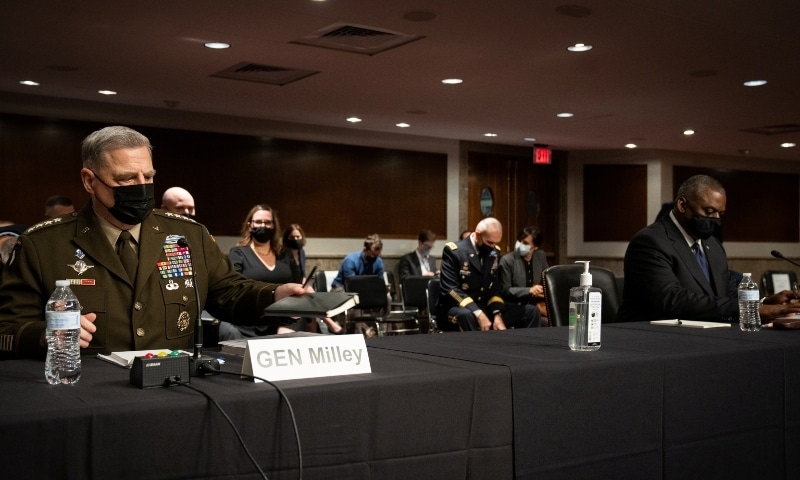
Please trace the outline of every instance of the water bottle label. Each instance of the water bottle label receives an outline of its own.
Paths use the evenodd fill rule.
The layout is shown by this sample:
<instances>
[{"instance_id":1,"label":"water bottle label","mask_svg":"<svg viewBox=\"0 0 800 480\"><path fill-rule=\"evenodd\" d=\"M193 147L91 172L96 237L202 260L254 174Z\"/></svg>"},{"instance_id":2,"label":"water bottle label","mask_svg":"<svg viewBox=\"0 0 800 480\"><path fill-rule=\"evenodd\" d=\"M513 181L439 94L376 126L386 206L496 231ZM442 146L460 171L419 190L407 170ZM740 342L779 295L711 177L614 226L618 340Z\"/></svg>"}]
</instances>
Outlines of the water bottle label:
<instances>
[{"instance_id":1,"label":"water bottle label","mask_svg":"<svg viewBox=\"0 0 800 480\"><path fill-rule=\"evenodd\" d=\"M759 294L758 290L739 290L738 297L739 301L759 301Z\"/></svg>"},{"instance_id":2,"label":"water bottle label","mask_svg":"<svg viewBox=\"0 0 800 480\"><path fill-rule=\"evenodd\" d=\"M48 311L46 314L46 319L47 329L73 329L80 328L80 311Z\"/></svg>"}]
</instances>

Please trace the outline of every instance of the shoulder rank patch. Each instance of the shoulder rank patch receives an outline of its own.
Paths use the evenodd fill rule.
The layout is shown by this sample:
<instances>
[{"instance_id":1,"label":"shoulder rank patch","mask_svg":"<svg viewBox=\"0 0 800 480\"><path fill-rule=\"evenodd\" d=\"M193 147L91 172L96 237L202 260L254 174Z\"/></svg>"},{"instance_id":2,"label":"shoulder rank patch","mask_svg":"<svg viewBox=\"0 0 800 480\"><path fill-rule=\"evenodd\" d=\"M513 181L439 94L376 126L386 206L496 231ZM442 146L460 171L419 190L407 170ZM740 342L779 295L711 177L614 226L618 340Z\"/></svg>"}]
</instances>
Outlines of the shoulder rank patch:
<instances>
[{"instance_id":1,"label":"shoulder rank patch","mask_svg":"<svg viewBox=\"0 0 800 480\"><path fill-rule=\"evenodd\" d=\"M190 218L185 216L158 209L159 210L153 210L153 212L161 215L166 217L178 219L189 222L194 223L199 223L194 220Z\"/></svg>"},{"instance_id":2,"label":"shoulder rank patch","mask_svg":"<svg viewBox=\"0 0 800 480\"><path fill-rule=\"evenodd\" d=\"M457 250L457 244L454 242L448 242L444 245L451 250Z\"/></svg>"},{"instance_id":3,"label":"shoulder rank patch","mask_svg":"<svg viewBox=\"0 0 800 480\"><path fill-rule=\"evenodd\" d=\"M31 226L22 233L27 234L43 228L62 223L65 219L69 221L73 219L69 217L58 217L46 220L38 223Z\"/></svg>"}]
</instances>

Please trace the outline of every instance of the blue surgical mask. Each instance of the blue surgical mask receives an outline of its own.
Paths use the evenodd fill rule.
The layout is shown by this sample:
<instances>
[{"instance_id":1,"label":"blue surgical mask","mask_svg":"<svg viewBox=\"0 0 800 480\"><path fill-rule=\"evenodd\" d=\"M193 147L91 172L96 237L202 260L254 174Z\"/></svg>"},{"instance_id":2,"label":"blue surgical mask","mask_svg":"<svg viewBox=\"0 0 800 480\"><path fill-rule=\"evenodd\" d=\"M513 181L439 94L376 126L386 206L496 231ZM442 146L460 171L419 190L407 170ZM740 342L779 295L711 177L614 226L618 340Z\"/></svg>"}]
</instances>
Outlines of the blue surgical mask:
<instances>
[{"instance_id":1,"label":"blue surgical mask","mask_svg":"<svg viewBox=\"0 0 800 480\"><path fill-rule=\"evenodd\" d=\"M524 257L530 253L532 247L529 245L523 244L518 241L517 241L515 245L515 249L519 254L519 255Z\"/></svg>"}]
</instances>

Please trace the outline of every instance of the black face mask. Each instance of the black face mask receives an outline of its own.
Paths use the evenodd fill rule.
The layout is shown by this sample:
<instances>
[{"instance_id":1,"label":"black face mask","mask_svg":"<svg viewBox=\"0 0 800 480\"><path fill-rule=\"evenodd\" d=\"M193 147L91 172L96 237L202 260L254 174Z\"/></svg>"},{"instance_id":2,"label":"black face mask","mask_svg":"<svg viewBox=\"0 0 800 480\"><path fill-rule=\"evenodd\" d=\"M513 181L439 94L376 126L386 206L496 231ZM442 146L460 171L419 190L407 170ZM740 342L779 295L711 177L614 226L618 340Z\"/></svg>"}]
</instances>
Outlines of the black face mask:
<instances>
[{"instance_id":1,"label":"black face mask","mask_svg":"<svg viewBox=\"0 0 800 480\"><path fill-rule=\"evenodd\" d=\"M298 250L302 247L302 240L294 239L287 239L284 243L287 247L291 249Z\"/></svg>"},{"instance_id":2,"label":"black face mask","mask_svg":"<svg viewBox=\"0 0 800 480\"><path fill-rule=\"evenodd\" d=\"M705 240L712 236L721 239L721 219L712 217L701 216L693 214L692 218L688 220L687 229L691 235L698 239Z\"/></svg>"},{"instance_id":3,"label":"black face mask","mask_svg":"<svg viewBox=\"0 0 800 480\"><path fill-rule=\"evenodd\" d=\"M114 197L114 205L107 208L109 212L114 218L123 223L129 225L135 225L139 224L149 216L155 206L154 184L152 183L118 186L111 186L107 184L95 173L95 178L108 187L112 189Z\"/></svg>"},{"instance_id":4,"label":"black face mask","mask_svg":"<svg viewBox=\"0 0 800 480\"><path fill-rule=\"evenodd\" d=\"M477 247L479 255L482 256L487 256L489 255L495 250L494 247L490 246L486 244L483 244Z\"/></svg>"},{"instance_id":5,"label":"black face mask","mask_svg":"<svg viewBox=\"0 0 800 480\"><path fill-rule=\"evenodd\" d=\"M251 229L250 234L253 239L260 243L264 243L269 242L272 238L274 234L274 228L260 227Z\"/></svg>"}]
</instances>

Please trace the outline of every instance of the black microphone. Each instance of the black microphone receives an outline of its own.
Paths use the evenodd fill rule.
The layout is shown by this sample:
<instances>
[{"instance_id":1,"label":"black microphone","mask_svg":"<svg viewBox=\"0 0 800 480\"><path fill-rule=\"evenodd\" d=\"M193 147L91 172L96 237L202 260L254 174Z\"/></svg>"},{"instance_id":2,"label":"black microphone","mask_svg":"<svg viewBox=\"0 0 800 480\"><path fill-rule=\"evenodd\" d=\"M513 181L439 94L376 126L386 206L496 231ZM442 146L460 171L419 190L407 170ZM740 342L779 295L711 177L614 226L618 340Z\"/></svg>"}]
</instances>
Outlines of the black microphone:
<instances>
[{"instance_id":1,"label":"black microphone","mask_svg":"<svg viewBox=\"0 0 800 480\"><path fill-rule=\"evenodd\" d=\"M798 263L786 257L780 252L776 250L771 250L771 255L776 258L782 259L796 266L800 267L800 263Z\"/></svg>"},{"instance_id":2,"label":"black microphone","mask_svg":"<svg viewBox=\"0 0 800 480\"><path fill-rule=\"evenodd\" d=\"M196 301L196 321L194 345L193 355L190 361L190 376L199 376L211 374L219 374L220 366L218 360L212 357L202 355L203 338L201 312L202 311L198 288L198 284L195 272L196 271L193 259L192 250L189 243L184 236L177 240L178 245L187 249L190 261L192 266L191 275Z\"/></svg>"}]
</instances>

